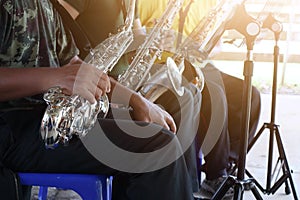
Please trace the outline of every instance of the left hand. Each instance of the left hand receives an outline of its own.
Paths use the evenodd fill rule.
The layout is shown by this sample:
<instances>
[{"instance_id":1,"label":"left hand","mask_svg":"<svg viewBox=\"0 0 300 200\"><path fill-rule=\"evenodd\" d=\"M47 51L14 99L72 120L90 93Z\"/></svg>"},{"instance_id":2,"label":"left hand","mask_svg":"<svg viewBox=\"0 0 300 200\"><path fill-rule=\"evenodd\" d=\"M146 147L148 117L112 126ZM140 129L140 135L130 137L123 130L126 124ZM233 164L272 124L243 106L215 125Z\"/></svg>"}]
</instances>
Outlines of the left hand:
<instances>
[{"instance_id":1,"label":"left hand","mask_svg":"<svg viewBox=\"0 0 300 200\"><path fill-rule=\"evenodd\" d=\"M175 122L171 115L157 105L149 101L140 95L138 94L133 94L130 101L130 106L132 107L133 111L133 116L134 120L143 121L151 123L155 123L160 125L176 134L177 128Z\"/></svg>"}]
</instances>

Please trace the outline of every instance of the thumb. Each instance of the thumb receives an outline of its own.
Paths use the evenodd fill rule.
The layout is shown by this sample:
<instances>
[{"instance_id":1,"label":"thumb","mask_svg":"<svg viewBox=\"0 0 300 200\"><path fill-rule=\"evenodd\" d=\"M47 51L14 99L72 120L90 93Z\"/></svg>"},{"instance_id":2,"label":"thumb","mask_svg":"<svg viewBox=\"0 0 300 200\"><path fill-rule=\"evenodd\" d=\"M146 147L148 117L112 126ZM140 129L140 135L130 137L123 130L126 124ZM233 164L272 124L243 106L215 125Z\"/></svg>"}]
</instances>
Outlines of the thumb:
<instances>
[{"instance_id":1,"label":"thumb","mask_svg":"<svg viewBox=\"0 0 300 200\"><path fill-rule=\"evenodd\" d=\"M82 64L83 62L78 56L74 56L70 61L69 63L72 64Z\"/></svg>"}]
</instances>

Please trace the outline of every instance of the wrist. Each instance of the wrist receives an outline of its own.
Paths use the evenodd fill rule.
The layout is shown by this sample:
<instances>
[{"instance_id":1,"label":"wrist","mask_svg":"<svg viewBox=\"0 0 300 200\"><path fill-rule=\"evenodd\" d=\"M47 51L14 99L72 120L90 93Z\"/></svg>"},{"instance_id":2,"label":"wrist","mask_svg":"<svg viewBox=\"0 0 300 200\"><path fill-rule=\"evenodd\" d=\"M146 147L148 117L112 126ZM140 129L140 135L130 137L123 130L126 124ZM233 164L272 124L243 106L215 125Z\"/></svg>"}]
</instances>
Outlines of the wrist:
<instances>
[{"instance_id":1,"label":"wrist","mask_svg":"<svg viewBox=\"0 0 300 200\"><path fill-rule=\"evenodd\" d=\"M64 84L63 86L63 81L60 81L64 78L63 77L61 78L60 68L47 68L48 73L43 73L46 75L42 78L41 83L41 89L45 92L52 87L58 86L62 88L65 88Z\"/></svg>"},{"instance_id":2,"label":"wrist","mask_svg":"<svg viewBox=\"0 0 300 200\"><path fill-rule=\"evenodd\" d=\"M143 98L140 94L134 92L134 94L133 92L130 98L129 103L129 104L133 109L136 108L144 108L146 106L145 103L145 102Z\"/></svg>"}]
</instances>

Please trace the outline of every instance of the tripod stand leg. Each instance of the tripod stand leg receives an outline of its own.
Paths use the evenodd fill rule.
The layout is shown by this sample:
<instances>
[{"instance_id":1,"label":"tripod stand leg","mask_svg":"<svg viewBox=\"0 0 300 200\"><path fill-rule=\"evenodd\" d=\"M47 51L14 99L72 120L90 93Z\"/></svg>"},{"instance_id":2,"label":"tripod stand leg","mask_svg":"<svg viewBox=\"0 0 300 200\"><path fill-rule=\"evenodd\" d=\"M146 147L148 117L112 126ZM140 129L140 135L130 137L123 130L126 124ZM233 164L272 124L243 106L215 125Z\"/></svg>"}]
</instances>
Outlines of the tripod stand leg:
<instances>
[{"instance_id":1,"label":"tripod stand leg","mask_svg":"<svg viewBox=\"0 0 300 200\"><path fill-rule=\"evenodd\" d=\"M236 200L240 200L243 199L244 187L241 182L237 182L235 186L234 187L234 198L232 199Z\"/></svg>"},{"instance_id":2,"label":"tripod stand leg","mask_svg":"<svg viewBox=\"0 0 300 200\"><path fill-rule=\"evenodd\" d=\"M267 181L265 190L254 178L254 182L263 193L270 194L274 194L279 188L284 182L285 184L285 193L288 194L290 193L290 188L288 182L288 178L289 180L293 195L295 200L299 200L298 199L295 188L292 178L291 171L289 167L286 155L284 149L282 141L280 135L279 130L277 125L273 123L265 123L251 143L248 150L249 151L250 149L261 135L265 128L268 128L270 131L270 135L268 159L268 162ZM279 155L278 162L282 162L281 163L282 166L277 170L282 170L283 174L279 180L277 180L271 187L272 179L272 175L273 177L272 171L273 153L274 139L276 139L278 150ZM253 178L249 171L245 170L248 177Z\"/></svg>"},{"instance_id":3,"label":"tripod stand leg","mask_svg":"<svg viewBox=\"0 0 300 200\"><path fill-rule=\"evenodd\" d=\"M267 125L265 122L264 124L260 129L255 135L254 137L250 142L248 146L247 153L248 153L259 138L267 126Z\"/></svg>"},{"instance_id":4,"label":"tripod stand leg","mask_svg":"<svg viewBox=\"0 0 300 200\"><path fill-rule=\"evenodd\" d=\"M298 199L295 187L293 181L290 168L289 167L286 155L284 149L283 145L278 128L278 126L277 125L275 129L275 133L278 149L280 158L282 159L284 163L282 169L283 169L283 173L286 174L288 179L289 179L293 195L295 200L299 200ZM287 193L289 189L288 185L287 180L286 181L286 191Z\"/></svg>"},{"instance_id":5,"label":"tripod stand leg","mask_svg":"<svg viewBox=\"0 0 300 200\"><path fill-rule=\"evenodd\" d=\"M263 199L258 191L255 186L253 179L243 180L238 180L234 177L232 176L228 176L227 178L214 195L211 200L221 200L225 195L228 190L232 187L234 188L234 195L233 199L236 200L241 200L243 199L243 195L246 187L250 188L256 200L263 200Z\"/></svg>"},{"instance_id":6,"label":"tripod stand leg","mask_svg":"<svg viewBox=\"0 0 300 200\"><path fill-rule=\"evenodd\" d=\"M251 187L251 190L253 194L254 195L256 200L263 200L263 199L259 193L256 187Z\"/></svg>"},{"instance_id":7,"label":"tripod stand leg","mask_svg":"<svg viewBox=\"0 0 300 200\"><path fill-rule=\"evenodd\" d=\"M269 139L269 146L268 163L267 172L267 176L266 191L269 191L271 187L272 177L272 171L273 157L274 137L274 133L275 129L274 128L274 124L272 123L271 122L268 126L270 132Z\"/></svg>"},{"instance_id":8,"label":"tripod stand leg","mask_svg":"<svg viewBox=\"0 0 300 200\"><path fill-rule=\"evenodd\" d=\"M222 184L215 194L213 195L212 200L219 200L223 198L228 190L233 186L234 186L235 182L236 182L234 177L232 176L228 176L224 182Z\"/></svg>"},{"instance_id":9,"label":"tripod stand leg","mask_svg":"<svg viewBox=\"0 0 300 200\"><path fill-rule=\"evenodd\" d=\"M265 191L262 185L259 184L257 180L255 180L251 173L246 169L246 175L253 180L253 182L264 194L265 192Z\"/></svg>"}]
</instances>

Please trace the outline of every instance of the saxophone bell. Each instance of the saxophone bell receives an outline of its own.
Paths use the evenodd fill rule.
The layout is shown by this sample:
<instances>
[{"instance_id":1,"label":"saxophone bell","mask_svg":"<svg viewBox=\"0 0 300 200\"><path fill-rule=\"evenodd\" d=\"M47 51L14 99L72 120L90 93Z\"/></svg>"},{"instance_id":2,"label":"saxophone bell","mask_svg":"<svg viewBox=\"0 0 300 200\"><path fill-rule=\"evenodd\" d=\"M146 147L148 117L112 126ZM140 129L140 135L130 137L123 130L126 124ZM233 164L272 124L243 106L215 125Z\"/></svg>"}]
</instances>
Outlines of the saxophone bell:
<instances>
[{"instance_id":1,"label":"saxophone bell","mask_svg":"<svg viewBox=\"0 0 300 200\"><path fill-rule=\"evenodd\" d=\"M83 137L91 130L98 117L105 118L109 108L109 102L106 95L102 96L99 100L92 104L82 97L77 95L68 96L62 93L61 87L54 87L49 89L47 93L44 94L44 99L48 105L48 107L46 110L41 122L41 126L40 130L42 138L45 144L46 148L54 148L61 144L67 145L74 136Z\"/></svg>"},{"instance_id":2,"label":"saxophone bell","mask_svg":"<svg viewBox=\"0 0 300 200\"><path fill-rule=\"evenodd\" d=\"M172 88L176 93L178 96L182 96L184 94L184 90L182 86L182 72L184 69L184 64L180 69L177 65L174 60L170 57L167 58L166 66L167 74L169 79L172 86Z\"/></svg>"},{"instance_id":3,"label":"saxophone bell","mask_svg":"<svg viewBox=\"0 0 300 200\"><path fill-rule=\"evenodd\" d=\"M156 101L161 95L169 89L169 90L174 91L176 95L181 96L184 94L184 89L182 86L182 68L179 68L175 62L171 57L168 57L165 65L159 67L161 68L151 75L151 77L143 86L139 91L143 96L152 102Z\"/></svg>"}]
</instances>

